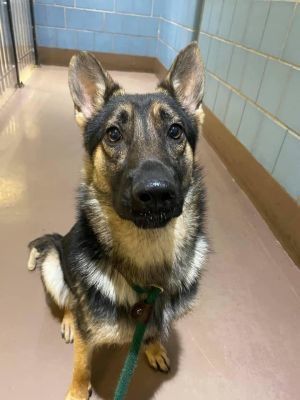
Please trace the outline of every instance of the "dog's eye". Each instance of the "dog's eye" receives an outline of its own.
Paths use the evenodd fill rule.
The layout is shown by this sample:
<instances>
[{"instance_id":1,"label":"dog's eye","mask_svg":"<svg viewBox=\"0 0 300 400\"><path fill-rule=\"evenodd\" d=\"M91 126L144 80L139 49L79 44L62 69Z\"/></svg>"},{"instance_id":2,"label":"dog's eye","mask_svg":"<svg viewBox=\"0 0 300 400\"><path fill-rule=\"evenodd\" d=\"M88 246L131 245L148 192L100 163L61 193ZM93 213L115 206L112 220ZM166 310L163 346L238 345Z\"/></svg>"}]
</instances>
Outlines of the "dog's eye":
<instances>
[{"instance_id":1,"label":"dog's eye","mask_svg":"<svg viewBox=\"0 0 300 400\"><path fill-rule=\"evenodd\" d=\"M113 143L117 142L122 139L122 136L118 128L114 127L112 127L107 130L107 137L109 141Z\"/></svg>"},{"instance_id":2,"label":"dog's eye","mask_svg":"<svg viewBox=\"0 0 300 400\"><path fill-rule=\"evenodd\" d=\"M183 130L181 126L178 124L174 124L172 125L171 125L168 131L168 136L175 140L177 140L181 138L183 134Z\"/></svg>"}]
</instances>

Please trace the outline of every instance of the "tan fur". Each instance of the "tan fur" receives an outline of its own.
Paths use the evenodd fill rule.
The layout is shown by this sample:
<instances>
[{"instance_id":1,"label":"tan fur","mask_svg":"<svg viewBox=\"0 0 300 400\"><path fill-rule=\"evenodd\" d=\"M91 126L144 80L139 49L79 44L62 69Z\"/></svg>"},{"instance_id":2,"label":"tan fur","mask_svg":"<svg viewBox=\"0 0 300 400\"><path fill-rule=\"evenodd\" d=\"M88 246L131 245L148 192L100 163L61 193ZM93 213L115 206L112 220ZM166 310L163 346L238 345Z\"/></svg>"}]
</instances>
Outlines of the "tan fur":
<instances>
[{"instance_id":1,"label":"tan fur","mask_svg":"<svg viewBox=\"0 0 300 400\"><path fill-rule=\"evenodd\" d=\"M175 260L176 254L180 254L182 246L185 246L187 238L189 238L197 221L193 221L193 207L198 207L193 202L192 195L188 193L183 209L183 213L177 218L173 220L164 228L149 230L138 229L133 222L122 219L118 215L110 205L103 201L101 202L95 189L91 185L89 186L90 198L87 205L91 208L90 217L96 216L102 224L96 223L99 221L94 220L94 226L99 226L99 231L96 232L100 241L113 246L115 251L122 257L129 260L130 262L141 270L145 270L152 266L161 265L164 263L172 264Z\"/></svg>"},{"instance_id":2,"label":"tan fur","mask_svg":"<svg viewBox=\"0 0 300 400\"><path fill-rule=\"evenodd\" d=\"M155 369L156 370L160 370L164 372L168 372L170 369L170 361L168 357L167 352L165 348L158 339L145 345L144 347L144 351L147 359L151 367Z\"/></svg>"},{"instance_id":3,"label":"tan fur","mask_svg":"<svg viewBox=\"0 0 300 400\"><path fill-rule=\"evenodd\" d=\"M72 380L68 393L65 400L87 400L90 385L91 371L91 360L92 352L90 347L83 339L77 329L75 329L74 334L74 366Z\"/></svg>"},{"instance_id":4,"label":"tan fur","mask_svg":"<svg viewBox=\"0 0 300 400\"><path fill-rule=\"evenodd\" d=\"M194 211L199 205L199 198L193 190L192 174L194 161L192 148L186 140L178 141L177 149L171 154L175 158L183 155L187 167L185 170L186 188L190 182L191 189L186 195L182 214L172 220L163 228L146 230L138 228L133 222L120 218L113 207L111 194L110 173L122 168L122 164L129 150L110 145L108 137L104 137L91 156L85 155L81 196L83 196L87 217L100 242L107 247L110 263L101 270L101 258L93 264L85 254L74 254L78 259L77 267L86 273L85 278L89 284L97 289L114 303L130 308L141 299L132 288L130 284L138 282L141 286L160 284L160 279L170 294L177 293L180 286L188 286L196 280L207 253L207 243L205 238L199 238L195 243L195 253L191 261L193 268L186 272L177 267L185 247L195 235L195 226L198 214ZM67 289L59 262L59 253L54 249L50 249L41 265L43 280L47 289L57 303L65 312L61 327L62 334L67 343L74 341L74 366L72 382L65 400L87 400L89 391L91 372L91 358L94 347L104 344L122 344L131 342L134 332L135 325L130 317L111 322L97 317L90 308L85 291L87 286L74 283L77 303L72 304L73 294ZM69 84L75 107L75 120L83 131L87 121L101 109L108 94L118 86L92 55L82 54L73 58L70 65ZM187 53L181 51L181 57L186 63L174 63L164 83L175 92L182 106L196 116L199 126L203 123L204 117L202 106L197 109L203 93L203 78L200 83L199 53L194 44ZM104 130L118 124L120 113L124 109L128 114L128 120L121 129L138 138L136 149L142 160L154 156L160 151L154 139L156 129L162 122L160 113L162 109L171 116L171 123L177 123L179 117L167 104L153 101L146 122L133 110L134 104L124 103L114 110ZM155 369L168 372L170 363L166 350L159 340L152 340L162 334L155 325L146 330L144 350L149 364ZM173 315L167 308L161 312L165 326L188 310L188 306L184 305ZM39 253L33 249L27 266L31 271L35 268ZM75 316L81 320L86 339L81 336L75 321ZM166 269L176 268L176 274L164 274ZM112 96L121 95L125 92L121 89L113 91ZM77 313L71 314L72 306L79 308ZM158 87L158 91L169 92Z\"/></svg>"},{"instance_id":5,"label":"tan fur","mask_svg":"<svg viewBox=\"0 0 300 400\"><path fill-rule=\"evenodd\" d=\"M153 119L155 119L159 118L159 115L161 107L161 103L157 101L154 101L150 109L150 115L152 114Z\"/></svg>"},{"instance_id":6,"label":"tan fur","mask_svg":"<svg viewBox=\"0 0 300 400\"><path fill-rule=\"evenodd\" d=\"M82 132L85 126L87 121L84 115L81 111L75 109L75 118L76 122L78 125L82 130Z\"/></svg>"},{"instance_id":7,"label":"tan fur","mask_svg":"<svg viewBox=\"0 0 300 400\"><path fill-rule=\"evenodd\" d=\"M171 263L174 258L174 243L176 220L172 221L163 229L155 230L143 230L136 227L133 222L121 219L111 207L104 206L102 208L104 213L107 217L111 232L112 238L116 247L116 252L122 257L127 259L139 268L144 268L148 266L160 265L164 263Z\"/></svg>"},{"instance_id":8,"label":"tan fur","mask_svg":"<svg viewBox=\"0 0 300 400\"><path fill-rule=\"evenodd\" d=\"M154 101L150 108L150 117L154 119L154 122L156 122L160 123L161 119L160 112L162 110L166 112L166 113L170 115L170 117L176 118L176 115L172 109L165 103L161 103L157 101L155 103ZM159 91L161 90L156 90Z\"/></svg>"},{"instance_id":9,"label":"tan fur","mask_svg":"<svg viewBox=\"0 0 300 400\"><path fill-rule=\"evenodd\" d=\"M113 111L113 113L110 118L107 122L107 126L114 126L116 123L119 115L123 110L127 112L129 117L129 120L132 119L133 112L133 108L132 104L128 103L124 103L120 105Z\"/></svg>"},{"instance_id":10,"label":"tan fur","mask_svg":"<svg viewBox=\"0 0 300 400\"><path fill-rule=\"evenodd\" d=\"M71 311L67 309L65 309L64 316L61 325L61 333L66 343L72 343L74 339L74 322L73 315Z\"/></svg>"},{"instance_id":11,"label":"tan fur","mask_svg":"<svg viewBox=\"0 0 300 400\"><path fill-rule=\"evenodd\" d=\"M184 154L186 169L186 173L183 178L183 184L188 185L188 183L191 179L193 172L194 162L194 158L193 151L189 143L187 141L185 144L184 150Z\"/></svg>"},{"instance_id":12,"label":"tan fur","mask_svg":"<svg viewBox=\"0 0 300 400\"><path fill-rule=\"evenodd\" d=\"M195 115L198 122L198 124L199 130L200 128L204 123L205 118L205 114L202 103L196 112Z\"/></svg>"},{"instance_id":13,"label":"tan fur","mask_svg":"<svg viewBox=\"0 0 300 400\"><path fill-rule=\"evenodd\" d=\"M81 170L82 177L83 181L84 181L89 185L92 183L93 179L93 170L94 168L93 163L90 158L86 153L83 158L83 166Z\"/></svg>"},{"instance_id":14,"label":"tan fur","mask_svg":"<svg viewBox=\"0 0 300 400\"><path fill-rule=\"evenodd\" d=\"M95 187L99 188L101 192L108 193L112 192L111 191L111 190L108 180L106 176L106 170L105 155L103 149L101 145L99 145L95 151L95 153L93 159L93 183Z\"/></svg>"},{"instance_id":15,"label":"tan fur","mask_svg":"<svg viewBox=\"0 0 300 400\"><path fill-rule=\"evenodd\" d=\"M93 340L91 344L95 347L106 344L107 345L115 344L120 345L127 344L131 342L134 333L132 327L129 323L118 323L117 325L109 324L104 322L102 323L90 324L90 328L92 335Z\"/></svg>"}]
</instances>

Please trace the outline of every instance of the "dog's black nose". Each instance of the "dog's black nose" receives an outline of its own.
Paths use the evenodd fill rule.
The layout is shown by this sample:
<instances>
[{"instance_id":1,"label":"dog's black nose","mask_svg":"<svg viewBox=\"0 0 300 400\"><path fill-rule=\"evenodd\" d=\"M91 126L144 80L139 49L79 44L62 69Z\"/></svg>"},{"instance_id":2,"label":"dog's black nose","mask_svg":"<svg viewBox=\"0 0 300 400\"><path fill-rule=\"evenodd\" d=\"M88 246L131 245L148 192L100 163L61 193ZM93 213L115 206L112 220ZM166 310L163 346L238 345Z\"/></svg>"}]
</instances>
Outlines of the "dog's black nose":
<instances>
[{"instance_id":1,"label":"dog's black nose","mask_svg":"<svg viewBox=\"0 0 300 400\"><path fill-rule=\"evenodd\" d=\"M132 191L133 203L134 208L138 211L146 211L161 212L173 208L175 204L176 200L176 193L174 184L165 180L150 179L152 180L141 181L135 184Z\"/></svg>"}]
</instances>

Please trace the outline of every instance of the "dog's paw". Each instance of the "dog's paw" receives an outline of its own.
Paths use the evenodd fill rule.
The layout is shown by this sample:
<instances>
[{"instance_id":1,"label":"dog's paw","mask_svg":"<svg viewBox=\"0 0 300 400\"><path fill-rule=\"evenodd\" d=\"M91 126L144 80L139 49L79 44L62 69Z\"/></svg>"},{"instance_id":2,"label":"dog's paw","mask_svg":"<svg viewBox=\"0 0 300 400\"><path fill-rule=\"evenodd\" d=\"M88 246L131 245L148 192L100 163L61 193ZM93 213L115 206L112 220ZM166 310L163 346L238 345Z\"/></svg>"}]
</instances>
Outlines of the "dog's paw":
<instances>
[{"instance_id":1,"label":"dog's paw","mask_svg":"<svg viewBox=\"0 0 300 400\"><path fill-rule=\"evenodd\" d=\"M145 354L150 365L153 369L166 373L170 371L170 361L167 354L166 350L160 342L156 341L150 343L145 346Z\"/></svg>"},{"instance_id":2,"label":"dog's paw","mask_svg":"<svg viewBox=\"0 0 300 400\"><path fill-rule=\"evenodd\" d=\"M90 384L87 393L87 395L83 395L82 393L78 393L78 392L71 389L70 390L65 398L65 400L89 400L92 394L92 388Z\"/></svg>"},{"instance_id":3,"label":"dog's paw","mask_svg":"<svg viewBox=\"0 0 300 400\"><path fill-rule=\"evenodd\" d=\"M65 398L65 400L89 400L89 396L82 397L81 395L74 394L73 395L70 391Z\"/></svg>"},{"instance_id":4,"label":"dog's paw","mask_svg":"<svg viewBox=\"0 0 300 400\"><path fill-rule=\"evenodd\" d=\"M65 312L61 325L61 334L66 343L73 343L74 337L74 324L72 314L69 312Z\"/></svg>"}]
</instances>

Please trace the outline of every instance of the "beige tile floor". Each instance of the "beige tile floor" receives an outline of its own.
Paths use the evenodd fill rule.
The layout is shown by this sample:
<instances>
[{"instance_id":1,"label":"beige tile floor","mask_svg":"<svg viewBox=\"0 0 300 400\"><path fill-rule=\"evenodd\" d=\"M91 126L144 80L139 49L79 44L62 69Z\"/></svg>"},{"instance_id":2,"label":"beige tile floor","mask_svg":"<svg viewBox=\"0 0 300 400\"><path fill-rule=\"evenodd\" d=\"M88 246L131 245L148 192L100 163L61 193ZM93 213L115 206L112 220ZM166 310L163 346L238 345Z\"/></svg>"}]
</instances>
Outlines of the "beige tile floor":
<instances>
[{"instance_id":1,"label":"beige tile floor","mask_svg":"<svg viewBox=\"0 0 300 400\"><path fill-rule=\"evenodd\" d=\"M200 144L201 163L205 166L208 194L208 227L214 250L210 258L203 281L198 303L193 312L177 324L168 343L172 364L172 371L168 376L150 371L142 357L128 396L131 400L157 399L251 400L295 400L300 398L300 272L281 247L247 197L236 184L209 145L203 139ZM0 232L1 254L0 281L0 399L62 400L70 378L72 365L72 346L64 344L59 334L59 322L51 314L46 304L39 275L26 271L27 241L45 232L66 232L74 221L74 193L78 182L82 151L80 134L73 120L72 104L68 93L66 68L43 67L36 70L24 89L18 91L0 112ZM94 398L110 399L127 349L101 349L94 359ZM154 75L113 72L114 77L132 91L150 91L157 81Z\"/></svg>"}]
</instances>

